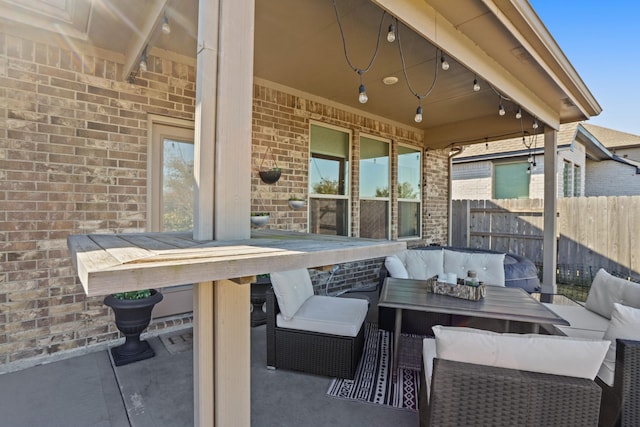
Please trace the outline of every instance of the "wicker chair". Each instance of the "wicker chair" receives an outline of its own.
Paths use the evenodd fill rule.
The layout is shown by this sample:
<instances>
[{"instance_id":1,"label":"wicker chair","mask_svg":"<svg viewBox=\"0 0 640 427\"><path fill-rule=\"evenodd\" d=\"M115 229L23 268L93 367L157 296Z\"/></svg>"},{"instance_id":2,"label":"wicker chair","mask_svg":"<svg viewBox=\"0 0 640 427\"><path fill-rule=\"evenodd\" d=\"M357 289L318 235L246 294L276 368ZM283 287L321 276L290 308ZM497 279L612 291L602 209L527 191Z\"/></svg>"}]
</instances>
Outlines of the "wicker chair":
<instances>
[{"instance_id":1,"label":"wicker chair","mask_svg":"<svg viewBox=\"0 0 640 427\"><path fill-rule=\"evenodd\" d=\"M267 314L267 367L272 368L278 368L296 370L319 375L353 379L364 348L364 322L355 337L335 335L277 327L276 318L280 310L274 293L271 289L266 292Z\"/></svg>"},{"instance_id":2,"label":"wicker chair","mask_svg":"<svg viewBox=\"0 0 640 427\"><path fill-rule=\"evenodd\" d=\"M484 366L435 358L429 399L427 399L425 371L423 362L419 398L420 427L435 426L574 426L579 427L596 426L598 422L601 394L601 390L595 382L587 379L523 371L512 369Z\"/></svg>"},{"instance_id":3,"label":"wicker chair","mask_svg":"<svg viewBox=\"0 0 640 427\"><path fill-rule=\"evenodd\" d=\"M599 426L606 427L619 425L624 427L640 425L640 341L618 339L616 349L616 359L614 385L610 387L598 379L596 380L603 390L602 399L602 405Z\"/></svg>"}]
</instances>

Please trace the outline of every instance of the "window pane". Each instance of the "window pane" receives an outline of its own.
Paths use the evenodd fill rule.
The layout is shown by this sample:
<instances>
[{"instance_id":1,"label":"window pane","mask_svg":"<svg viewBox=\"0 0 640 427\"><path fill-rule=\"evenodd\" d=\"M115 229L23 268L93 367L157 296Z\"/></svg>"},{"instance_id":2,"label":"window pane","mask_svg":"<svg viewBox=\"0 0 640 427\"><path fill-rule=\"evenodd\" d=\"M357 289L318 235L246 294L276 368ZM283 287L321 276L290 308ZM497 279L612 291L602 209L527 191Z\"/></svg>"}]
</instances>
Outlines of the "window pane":
<instances>
[{"instance_id":1,"label":"window pane","mask_svg":"<svg viewBox=\"0 0 640 427\"><path fill-rule=\"evenodd\" d=\"M310 233L348 236L348 199L310 198Z\"/></svg>"},{"instance_id":2,"label":"window pane","mask_svg":"<svg viewBox=\"0 0 640 427\"><path fill-rule=\"evenodd\" d=\"M574 183L574 187L573 196L578 197L580 196L580 183L581 185L580 177L581 179L580 172L580 166L578 165L574 165L573 175Z\"/></svg>"},{"instance_id":3,"label":"window pane","mask_svg":"<svg viewBox=\"0 0 640 427\"><path fill-rule=\"evenodd\" d=\"M565 161L563 164L563 195L564 197L568 197L572 194L570 192L571 184L571 180L570 173L571 175L570 163Z\"/></svg>"},{"instance_id":4,"label":"window pane","mask_svg":"<svg viewBox=\"0 0 640 427\"><path fill-rule=\"evenodd\" d=\"M389 144L385 142L369 138L362 137L360 151L360 197L389 197Z\"/></svg>"},{"instance_id":5,"label":"window pane","mask_svg":"<svg viewBox=\"0 0 640 427\"><path fill-rule=\"evenodd\" d=\"M421 152L417 150L399 145L398 150L398 199L404 199L421 200L420 190L421 176Z\"/></svg>"},{"instance_id":6,"label":"window pane","mask_svg":"<svg viewBox=\"0 0 640 427\"><path fill-rule=\"evenodd\" d=\"M398 238L416 237L420 237L420 203L416 202L406 202L400 201L398 204L398 219L399 223L398 230Z\"/></svg>"},{"instance_id":7,"label":"window pane","mask_svg":"<svg viewBox=\"0 0 640 427\"><path fill-rule=\"evenodd\" d=\"M309 190L310 194L325 194L348 195L348 177L349 135L348 133L315 125L311 125L311 154L309 172Z\"/></svg>"},{"instance_id":8,"label":"window pane","mask_svg":"<svg viewBox=\"0 0 640 427\"><path fill-rule=\"evenodd\" d=\"M499 165L495 165L494 171L495 177L495 193L494 197L497 199L520 198L529 198L529 180L530 176L527 172L529 165L528 161L521 163L512 163Z\"/></svg>"},{"instance_id":9,"label":"window pane","mask_svg":"<svg viewBox=\"0 0 640 427\"><path fill-rule=\"evenodd\" d=\"M168 139L163 139L162 190L162 231L189 231L193 229L193 214L194 180L193 172L194 164L194 143L184 142Z\"/></svg>"},{"instance_id":10,"label":"window pane","mask_svg":"<svg viewBox=\"0 0 640 427\"><path fill-rule=\"evenodd\" d=\"M381 200L361 200L360 203L361 208L360 219L360 237L364 238L387 239L389 234L389 201Z\"/></svg>"}]
</instances>

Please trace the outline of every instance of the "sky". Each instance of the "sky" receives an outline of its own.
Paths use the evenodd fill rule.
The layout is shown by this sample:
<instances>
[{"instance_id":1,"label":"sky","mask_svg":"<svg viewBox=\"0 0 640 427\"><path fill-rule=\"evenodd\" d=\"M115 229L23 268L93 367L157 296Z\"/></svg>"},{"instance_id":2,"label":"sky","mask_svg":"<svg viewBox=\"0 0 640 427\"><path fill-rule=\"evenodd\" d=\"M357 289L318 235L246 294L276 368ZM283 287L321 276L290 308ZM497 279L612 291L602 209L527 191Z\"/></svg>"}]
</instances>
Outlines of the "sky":
<instances>
[{"instance_id":1,"label":"sky","mask_svg":"<svg viewBox=\"0 0 640 427\"><path fill-rule=\"evenodd\" d=\"M640 135L640 23L640 2L632 0L528 0L602 108L602 113L590 119L589 123L633 134Z\"/></svg>"}]
</instances>

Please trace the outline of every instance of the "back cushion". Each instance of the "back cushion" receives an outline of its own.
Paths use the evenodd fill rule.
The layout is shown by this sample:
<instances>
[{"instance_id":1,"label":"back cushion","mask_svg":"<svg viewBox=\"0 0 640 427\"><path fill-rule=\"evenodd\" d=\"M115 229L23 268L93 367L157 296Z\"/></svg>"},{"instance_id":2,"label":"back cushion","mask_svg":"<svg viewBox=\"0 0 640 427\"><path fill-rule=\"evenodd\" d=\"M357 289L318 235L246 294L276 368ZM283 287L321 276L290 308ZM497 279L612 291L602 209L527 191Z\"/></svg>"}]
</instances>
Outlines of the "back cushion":
<instances>
[{"instance_id":1,"label":"back cushion","mask_svg":"<svg viewBox=\"0 0 640 427\"><path fill-rule=\"evenodd\" d=\"M483 282L488 285L499 286L505 286L504 260L505 254L474 253L470 252L460 252L444 249L444 273L454 273L460 278L466 277L469 270L472 270L476 272L478 280Z\"/></svg>"},{"instance_id":2,"label":"back cushion","mask_svg":"<svg viewBox=\"0 0 640 427\"><path fill-rule=\"evenodd\" d=\"M423 280L429 279L443 272L443 249L433 250L422 250L418 249L416 250L407 250L405 253L405 264L410 279Z\"/></svg>"},{"instance_id":3,"label":"back cushion","mask_svg":"<svg viewBox=\"0 0 640 427\"><path fill-rule=\"evenodd\" d=\"M605 333L604 339L611 342L609 349L598 373L598 377L610 386L614 386L614 378L616 359L617 344L616 339L625 339L637 341L640 340L640 309L626 306L616 303L615 302L608 328Z\"/></svg>"},{"instance_id":4,"label":"back cushion","mask_svg":"<svg viewBox=\"0 0 640 427\"><path fill-rule=\"evenodd\" d=\"M640 308L640 284L610 275L606 270L600 269L597 273L592 283L585 305L586 308L603 316L610 319L614 303L618 303L628 306Z\"/></svg>"},{"instance_id":5,"label":"back cushion","mask_svg":"<svg viewBox=\"0 0 640 427\"><path fill-rule=\"evenodd\" d=\"M403 262L399 257L395 255L385 257L385 267L391 277L395 278L408 279L409 275ZM399 255L404 259L404 254Z\"/></svg>"},{"instance_id":6,"label":"back cushion","mask_svg":"<svg viewBox=\"0 0 640 427\"><path fill-rule=\"evenodd\" d=\"M469 328L434 326L433 331L435 336L437 358L475 364L583 378L594 379L602 363L609 346L608 341L533 334L502 334Z\"/></svg>"},{"instance_id":7,"label":"back cushion","mask_svg":"<svg viewBox=\"0 0 640 427\"><path fill-rule=\"evenodd\" d=\"M312 283L307 268L287 271L270 273L271 281L278 303L283 318L287 320L291 319L306 300L314 294Z\"/></svg>"}]
</instances>

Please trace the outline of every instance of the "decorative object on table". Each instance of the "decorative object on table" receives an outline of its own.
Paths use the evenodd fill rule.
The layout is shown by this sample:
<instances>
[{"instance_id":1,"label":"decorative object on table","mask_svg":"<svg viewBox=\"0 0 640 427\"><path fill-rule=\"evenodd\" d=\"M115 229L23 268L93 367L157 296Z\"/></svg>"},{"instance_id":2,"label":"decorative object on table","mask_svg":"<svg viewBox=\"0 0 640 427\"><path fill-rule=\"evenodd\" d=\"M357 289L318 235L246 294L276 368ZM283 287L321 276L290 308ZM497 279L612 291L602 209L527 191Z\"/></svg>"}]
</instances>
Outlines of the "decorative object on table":
<instances>
[{"instance_id":1,"label":"decorative object on table","mask_svg":"<svg viewBox=\"0 0 640 427\"><path fill-rule=\"evenodd\" d=\"M305 205L305 201L295 196L291 196L288 200L289 207L295 210L297 210L302 209Z\"/></svg>"},{"instance_id":2,"label":"decorative object on table","mask_svg":"<svg viewBox=\"0 0 640 427\"><path fill-rule=\"evenodd\" d=\"M389 406L413 411L417 411L419 376L419 368L422 358L422 337L403 334L401 352L407 352L406 357L408 363L402 363L406 359L401 355L400 373L395 384L392 379L393 332L378 329L377 325L367 323L365 335L365 349L358 367L354 380L335 378L331 383L327 391L327 395L338 398ZM418 342L418 354L416 366L413 366L415 349L414 342Z\"/></svg>"},{"instance_id":3,"label":"decorative object on table","mask_svg":"<svg viewBox=\"0 0 640 427\"><path fill-rule=\"evenodd\" d=\"M477 282L478 286L471 286L460 283L453 285L448 282L440 282L440 276L435 276L427 281L427 291L437 294L445 295L457 298L478 301L486 295L486 290L485 285L481 282Z\"/></svg>"},{"instance_id":4,"label":"decorative object on table","mask_svg":"<svg viewBox=\"0 0 640 427\"><path fill-rule=\"evenodd\" d=\"M258 227L263 226L269 221L270 215L269 213L265 212L252 212L250 218L251 222L253 225Z\"/></svg>"},{"instance_id":5,"label":"decorative object on table","mask_svg":"<svg viewBox=\"0 0 640 427\"><path fill-rule=\"evenodd\" d=\"M104 304L111 307L114 312L117 329L125 336L125 343L119 346L111 348L111 353L116 366L124 365L153 357L155 353L149 343L140 339L140 335L149 325L153 307L163 299L163 295L154 289L111 294L104 298Z\"/></svg>"}]
</instances>

